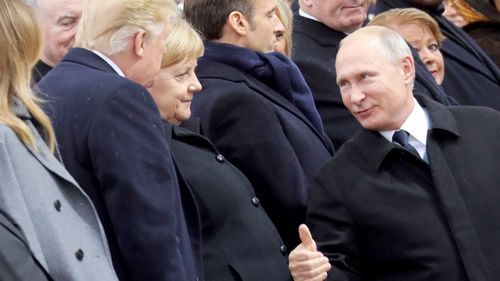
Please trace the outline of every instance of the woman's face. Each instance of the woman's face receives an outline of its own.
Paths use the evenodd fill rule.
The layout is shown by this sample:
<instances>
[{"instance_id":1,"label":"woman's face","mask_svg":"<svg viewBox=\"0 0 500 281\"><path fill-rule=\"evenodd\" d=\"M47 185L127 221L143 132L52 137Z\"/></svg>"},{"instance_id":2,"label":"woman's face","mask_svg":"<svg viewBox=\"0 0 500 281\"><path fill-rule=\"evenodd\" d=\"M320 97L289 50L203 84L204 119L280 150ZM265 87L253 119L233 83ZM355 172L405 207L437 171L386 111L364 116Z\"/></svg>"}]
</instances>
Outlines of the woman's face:
<instances>
[{"instance_id":1,"label":"woman's face","mask_svg":"<svg viewBox=\"0 0 500 281\"><path fill-rule=\"evenodd\" d=\"M425 64L427 68L439 85L443 82L444 76L444 70L445 70L443 57L440 51L440 45L434 35L431 31L430 28L423 24L417 23L411 23L409 24L403 24L395 27L397 31L418 53L420 58Z\"/></svg>"},{"instance_id":2,"label":"woman's face","mask_svg":"<svg viewBox=\"0 0 500 281\"><path fill-rule=\"evenodd\" d=\"M179 125L190 117L191 113L190 107L193 95L201 90L202 88L196 76L194 71L197 65L197 59L184 59L184 60L176 64L171 65L167 67L161 68L153 87L149 88L149 90L160 112L161 118L174 125Z\"/></svg>"}]
</instances>

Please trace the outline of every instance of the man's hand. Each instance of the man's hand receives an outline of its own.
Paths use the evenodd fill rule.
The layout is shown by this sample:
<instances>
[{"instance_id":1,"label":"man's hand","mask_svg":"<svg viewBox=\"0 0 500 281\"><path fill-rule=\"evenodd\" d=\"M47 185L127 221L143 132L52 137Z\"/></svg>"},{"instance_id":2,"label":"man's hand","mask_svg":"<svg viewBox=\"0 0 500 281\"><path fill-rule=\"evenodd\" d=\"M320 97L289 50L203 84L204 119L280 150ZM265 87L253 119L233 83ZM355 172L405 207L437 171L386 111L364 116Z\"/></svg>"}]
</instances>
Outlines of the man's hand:
<instances>
[{"instance_id":1,"label":"man's hand","mask_svg":"<svg viewBox=\"0 0 500 281\"><path fill-rule=\"evenodd\" d=\"M326 279L327 273L331 268L331 266L328 260L321 252L317 251L316 244L307 226L303 224L299 226L299 235L302 242L289 254L289 267L294 281L321 281Z\"/></svg>"}]
</instances>

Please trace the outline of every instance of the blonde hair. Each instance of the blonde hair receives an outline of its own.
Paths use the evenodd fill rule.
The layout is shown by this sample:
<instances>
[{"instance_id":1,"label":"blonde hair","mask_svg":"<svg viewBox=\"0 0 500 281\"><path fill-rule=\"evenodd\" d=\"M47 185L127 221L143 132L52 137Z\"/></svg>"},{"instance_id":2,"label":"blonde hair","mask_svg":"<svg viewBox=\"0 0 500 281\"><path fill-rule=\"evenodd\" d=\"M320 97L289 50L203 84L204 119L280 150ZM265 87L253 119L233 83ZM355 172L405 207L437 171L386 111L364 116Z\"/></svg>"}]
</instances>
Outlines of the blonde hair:
<instances>
[{"instance_id":1,"label":"blonde hair","mask_svg":"<svg viewBox=\"0 0 500 281\"><path fill-rule=\"evenodd\" d=\"M162 61L162 67L166 67L180 62L185 59L196 59L203 55L204 49L203 41L200 36L186 20L179 18L172 22L172 29L166 38L165 49L166 51L163 56Z\"/></svg>"},{"instance_id":2,"label":"blonde hair","mask_svg":"<svg viewBox=\"0 0 500 281\"><path fill-rule=\"evenodd\" d=\"M105 54L110 55L118 53L124 50L129 43L129 39L138 32L144 31L147 36L155 37L161 32L164 26L164 22L171 17L178 16L175 2L170 0L86 0L83 10L82 16L76 36L75 46L101 51Z\"/></svg>"},{"instance_id":3,"label":"blonde hair","mask_svg":"<svg viewBox=\"0 0 500 281\"><path fill-rule=\"evenodd\" d=\"M277 15L284 27L285 37L285 47L284 51L286 56L291 57L292 49L292 34L293 18L293 14L291 9L289 5L286 1L282 0L276 0L277 8Z\"/></svg>"},{"instance_id":4,"label":"blonde hair","mask_svg":"<svg viewBox=\"0 0 500 281\"><path fill-rule=\"evenodd\" d=\"M0 59L0 123L6 125L12 129L24 144L37 149L36 140L30 128L13 112L14 100L16 98L24 104L31 115L43 128L45 141L52 152L55 150L55 135L50 120L37 104L39 100L35 97L31 88L31 72L39 57L42 45L42 41L41 32L33 13L30 7L20 0L9 0L7 1L0 1L0 42L1 46Z\"/></svg>"},{"instance_id":5,"label":"blonde hair","mask_svg":"<svg viewBox=\"0 0 500 281\"><path fill-rule=\"evenodd\" d=\"M429 15L425 12L415 8L395 8L382 13L376 16L370 21L368 25L371 26L375 25L387 27L397 31L397 26L402 25L414 23L415 24L422 24L430 29L435 38L436 38L437 42L442 43L445 38L441 31L437 22Z\"/></svg>"}]
</instances>

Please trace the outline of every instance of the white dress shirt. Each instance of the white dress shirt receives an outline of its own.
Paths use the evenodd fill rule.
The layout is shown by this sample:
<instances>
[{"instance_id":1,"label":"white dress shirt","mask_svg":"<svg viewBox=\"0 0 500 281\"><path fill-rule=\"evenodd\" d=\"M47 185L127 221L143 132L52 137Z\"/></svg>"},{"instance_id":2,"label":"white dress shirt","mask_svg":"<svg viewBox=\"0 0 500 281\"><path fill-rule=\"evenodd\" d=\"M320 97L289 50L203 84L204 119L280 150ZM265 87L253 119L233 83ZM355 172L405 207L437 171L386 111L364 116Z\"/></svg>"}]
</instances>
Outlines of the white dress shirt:
<instances>
[{"instance_id":1,"label":"white dress shirt","mask_svg":"<svg viewBox=\"0 0 500 281\"><path fill-rule=\"evenodd\" d=\"M109 58L107 56L96 50L90 50L100 57L114 69L116 73L123 77L125 77L125 76L122 70Z\"/></svg>"}]
</instances>

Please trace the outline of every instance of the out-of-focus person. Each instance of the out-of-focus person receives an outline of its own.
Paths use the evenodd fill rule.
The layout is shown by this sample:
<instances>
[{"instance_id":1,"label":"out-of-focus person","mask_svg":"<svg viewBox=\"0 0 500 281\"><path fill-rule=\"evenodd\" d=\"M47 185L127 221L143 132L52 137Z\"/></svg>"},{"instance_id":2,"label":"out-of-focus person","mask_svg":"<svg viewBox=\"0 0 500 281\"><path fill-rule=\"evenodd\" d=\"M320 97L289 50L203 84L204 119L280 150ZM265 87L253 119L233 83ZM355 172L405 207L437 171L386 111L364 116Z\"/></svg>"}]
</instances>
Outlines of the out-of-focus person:
<instances>
[{"instance_id":1,"label":"out-of-focus person","mask_svg":"<svg viewBox=\"0 0 500 281\"><path fill-rule=\"evenodd\" d=\"M417 52L420 58L435 79L437 84L441 85L445 75L445 67L443 57L440 48L442 43L445 38L441 32L437 23L433 18L426 13L416 8L409 8L403 9L395 8L379 14L370 21L369 25L378 25L387 27L392 29L399 33Z\"/></svg>"},{"instance_id":2,"label":"out-of-focus person","mask_svg":"<svg viewBox=\"0 0 500 281\"><path fill-rule=\"evenodd\" d=\"M475 105L486 106L500 111L500 70L496 64L476 42L464 31L452 23L442 15L444 8L444 0L377 0L376 9L377 14L393 8L408 8L412 7L420 9L426 12L438 22L441 31L446 38L443 42L441 50L443 55L447 71L442 86L446 93L456 99L457 102L462 105Z\"/></svg>"},{"instance_id":3,"label":"out-of-focus person","mask_svg":"<svg viewBox=\"0 0 500 281\"><path fill-rule=\"evenodd\" d=\"M281 22L284 28L275 32L276 36L275 51L279 52L287 56L287 57L291 57L292 47L292 32L293 14L289 4L284 0L276 0L277 6L276 14L278 18Z\"/></svg>"},{"instance_id":4,"label":"out-of-focus person","mask_svg":"<svg viewBox=\"0 0 500 281\"><path fill-rule=\"evenodd\" d=\"M65 169L60 161L56 146L55 134L49 119L39 106L40 100L31 90L31 71L38 59L42 48L42 34L30 7L20 0L0 1L0 117L0 208L3 213L1 223L7 230L18 238L17 243L24 243L31 251L14 246L15 241L3 232L0 248L2 269L0 275L0 280L47 280L47 271L54 280L86 281L91 280L118 280L114 271L105 235L97 213L90 199ZM11 247L12 252L3 255L5 247Z\"/></svg>"},{"instance_id":5,"label":"out-of-focus person","mask_svg":"<svg viewBox=\"0 0 500 281\"><path fill-rule=\"evenodd\" d=\"M203 54L203 42L196 32L185 20L180 20L174 24L166 42L166 51L162 61L162 68L155 84L150 91L159 108L162 118L166 121L164 125L165 133L171 145L173 155L178 168L180 183L188 185L196 197L201 215L203 264L206 281L288 281L292 279L287 268L287 258L279 250L279 246L283 244L280 235L262 207L248 179L233 165L228 161L208 139L199 134L202 130L198 119L187 120L191 114L191 100L202 88L194 72L197 65L197 58Z\"/></svg>"},{"instance_id":6,"label":"out-of-focus person","mask_svg":"<svg viewBox=\"0 0 500 281\"><path fill-rule=\"evenodd\" d=\"M495 62L500 67L500 13L492 1L482 0L448 0L448 4L456 10L459 15L463 18L465 23L462 28L476 41Z\"/></svg>"},{"instance_id":7,"label":"out-of-focus person","mask_svg":"<svg viewBox=\"0 0 500 281\"><path fill-rule=\"evenodd\" d=\"M34 10L37 18L42 28L43 42L43 46L40 58L33 70L33 79L35 83L39 81L44 76L57 64L61 61L64 56L73 45L75 40L75 36L82 11L83 4L83 0L25 0Z\"/></svg>"},{"instance_id":8,"label":"out-of-focus person","mask_svg":"<svg viewBox=\"0 0 500 281\"><path fill-rule=\"evenodd\" d=\"M169 146L163 135L161 116L153 99L146 88L152 86L160 70L166 37L170 31L170 21L179 16L175 3L171 0L86 0L84 6L75 45L57 66L53 69L35 86L47 96L48 103L45 107L53 122L63 160L67 168L93 200L107 235L115 267L121 280L154 281L202 280L201 258L199 235L200 227L194 199L187 190L187 196L181 195Z\"/></svg>"},{"instance_id":9,"label":"out-of-focus person","mask_svg":"<svg viewBox=\"0 0 500 281\"><path fill-rule=\"evenodd\" d=\"M443 16L444 16L451 22L457 26L461 28L467 24L467 22L462 15L458 13L454 6L452 5L452 1L448 0L444 0L444 8Z\"/></svg>"}]
</instances>

